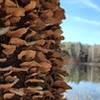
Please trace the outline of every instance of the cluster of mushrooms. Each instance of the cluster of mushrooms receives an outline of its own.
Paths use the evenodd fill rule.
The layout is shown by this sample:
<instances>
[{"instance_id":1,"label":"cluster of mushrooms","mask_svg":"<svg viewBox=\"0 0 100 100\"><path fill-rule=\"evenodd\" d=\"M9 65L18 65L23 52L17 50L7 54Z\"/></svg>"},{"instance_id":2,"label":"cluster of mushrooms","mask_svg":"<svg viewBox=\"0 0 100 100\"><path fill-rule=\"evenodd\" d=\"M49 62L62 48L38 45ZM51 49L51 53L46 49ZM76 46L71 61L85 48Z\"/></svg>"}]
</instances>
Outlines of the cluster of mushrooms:
<instances>
[{"instance_id":1,"label":"cluster of mushrooms","mask_svg":"<svg viewBox=\"0 0 100 100\"><path fill-rule=\"evenodd\" d=\"M63 92L64 92L71 87L64 82L64 77L65 75L66 77L67 73L63 68L63 66L66 62L62 56L61 55L61 50L60 48L61 42L64 38L62 34L63 33L61 29L60 25L65 17L64 15L64 11L60 6L59 0L0 0L0 100L65 100L63 96Z\"/></svg>"}]
</instances>

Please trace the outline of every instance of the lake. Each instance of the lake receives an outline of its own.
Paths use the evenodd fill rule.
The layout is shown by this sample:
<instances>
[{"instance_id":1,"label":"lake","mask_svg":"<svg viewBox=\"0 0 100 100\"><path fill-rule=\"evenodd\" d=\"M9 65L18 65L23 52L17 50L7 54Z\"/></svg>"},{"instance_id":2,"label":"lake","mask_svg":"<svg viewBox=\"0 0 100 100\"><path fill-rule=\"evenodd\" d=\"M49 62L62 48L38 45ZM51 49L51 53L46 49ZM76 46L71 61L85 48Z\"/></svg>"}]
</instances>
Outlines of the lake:
<instances>
[{"instance_id":1,"label":"lake","mask_svg":"<svg viewBox=\"0 0 100 100\"><path fill-rule=\"evenodd\" d=\"M71 90L66 91L65 95L67 99L68 100L100 100L100 66L88 66L84 65L78 66L69 65L71 66L67 66L67 70L69 74L69 76L70 77L66 78L67 82L72 88Z\"/></svg>"}]
</instances>

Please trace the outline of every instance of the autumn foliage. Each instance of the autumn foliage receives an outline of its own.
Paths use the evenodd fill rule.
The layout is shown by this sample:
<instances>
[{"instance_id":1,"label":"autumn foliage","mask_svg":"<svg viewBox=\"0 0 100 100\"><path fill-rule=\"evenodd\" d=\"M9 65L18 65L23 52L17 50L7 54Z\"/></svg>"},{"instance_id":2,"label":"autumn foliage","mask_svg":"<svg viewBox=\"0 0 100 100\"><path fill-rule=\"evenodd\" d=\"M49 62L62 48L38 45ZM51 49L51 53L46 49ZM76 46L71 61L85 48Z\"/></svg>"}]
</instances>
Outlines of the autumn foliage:
<instances>
[{"instance_id":1,"label":"autumn foliage","mask_svg":"<svg viewBox=\"0 0 100 100\"><path fill-rule=\"evenodd\" d=\"M65 62L63 58L60 53L60 43L63 38L62 33L62 32L59 25L65 17L64 14L64 10L60 7L59 0L0 0L0 100L64 100L62 92L63 93L67 89L69 89L69 86L64 82L63 77L64 76L68 74L62 69L64 62Z\"/></svg>"}]
</instances>

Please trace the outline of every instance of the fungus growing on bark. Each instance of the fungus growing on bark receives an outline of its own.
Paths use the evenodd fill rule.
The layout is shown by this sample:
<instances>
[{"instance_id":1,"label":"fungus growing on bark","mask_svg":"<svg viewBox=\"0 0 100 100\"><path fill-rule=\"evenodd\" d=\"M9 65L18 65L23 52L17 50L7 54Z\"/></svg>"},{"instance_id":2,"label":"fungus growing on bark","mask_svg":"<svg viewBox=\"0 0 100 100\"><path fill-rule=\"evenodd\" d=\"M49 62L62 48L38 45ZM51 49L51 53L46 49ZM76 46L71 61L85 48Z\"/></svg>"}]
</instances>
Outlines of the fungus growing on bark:
<instances>
[{"instance_id":1,"label":"fungus growing on bark","mask_svg":"<svg viewBox=\"0 0 100 100\"><path fill-rule=\"evenodd\" d=\"M65 17L64 14L64 10L60 7L59 2L59 0L0 0L0 100L64 100L62 93L66 91L66 89L67 89L71 88L64 82L63 76L68 74L63 70L64 60L60 52L60 43L63 38L61 29L59 25Z\"/></svg>"}]
</instances>

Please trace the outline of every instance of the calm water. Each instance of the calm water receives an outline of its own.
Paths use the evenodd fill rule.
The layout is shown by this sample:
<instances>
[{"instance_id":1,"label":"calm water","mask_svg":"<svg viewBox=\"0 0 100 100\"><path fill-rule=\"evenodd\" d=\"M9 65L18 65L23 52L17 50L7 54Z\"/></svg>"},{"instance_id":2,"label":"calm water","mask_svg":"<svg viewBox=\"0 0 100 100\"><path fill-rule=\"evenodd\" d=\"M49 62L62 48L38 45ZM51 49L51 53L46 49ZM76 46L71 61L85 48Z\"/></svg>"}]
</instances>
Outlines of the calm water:
<instances>
[{"instance_id":1,"label":"calm water","mask_svg":"<svg viewBox=\"0 0 100 100\"><path fill-rule=\"evenodd\" d=\"M72 87L72 90L68 90L65 94L66 98L69 100L100 100L100 67L94 66L79 66L77 67L73 66L69 66L67 69L70 74L69 78L66 80L70 82L67 83Z\"/></svg>"}]
</instances>

